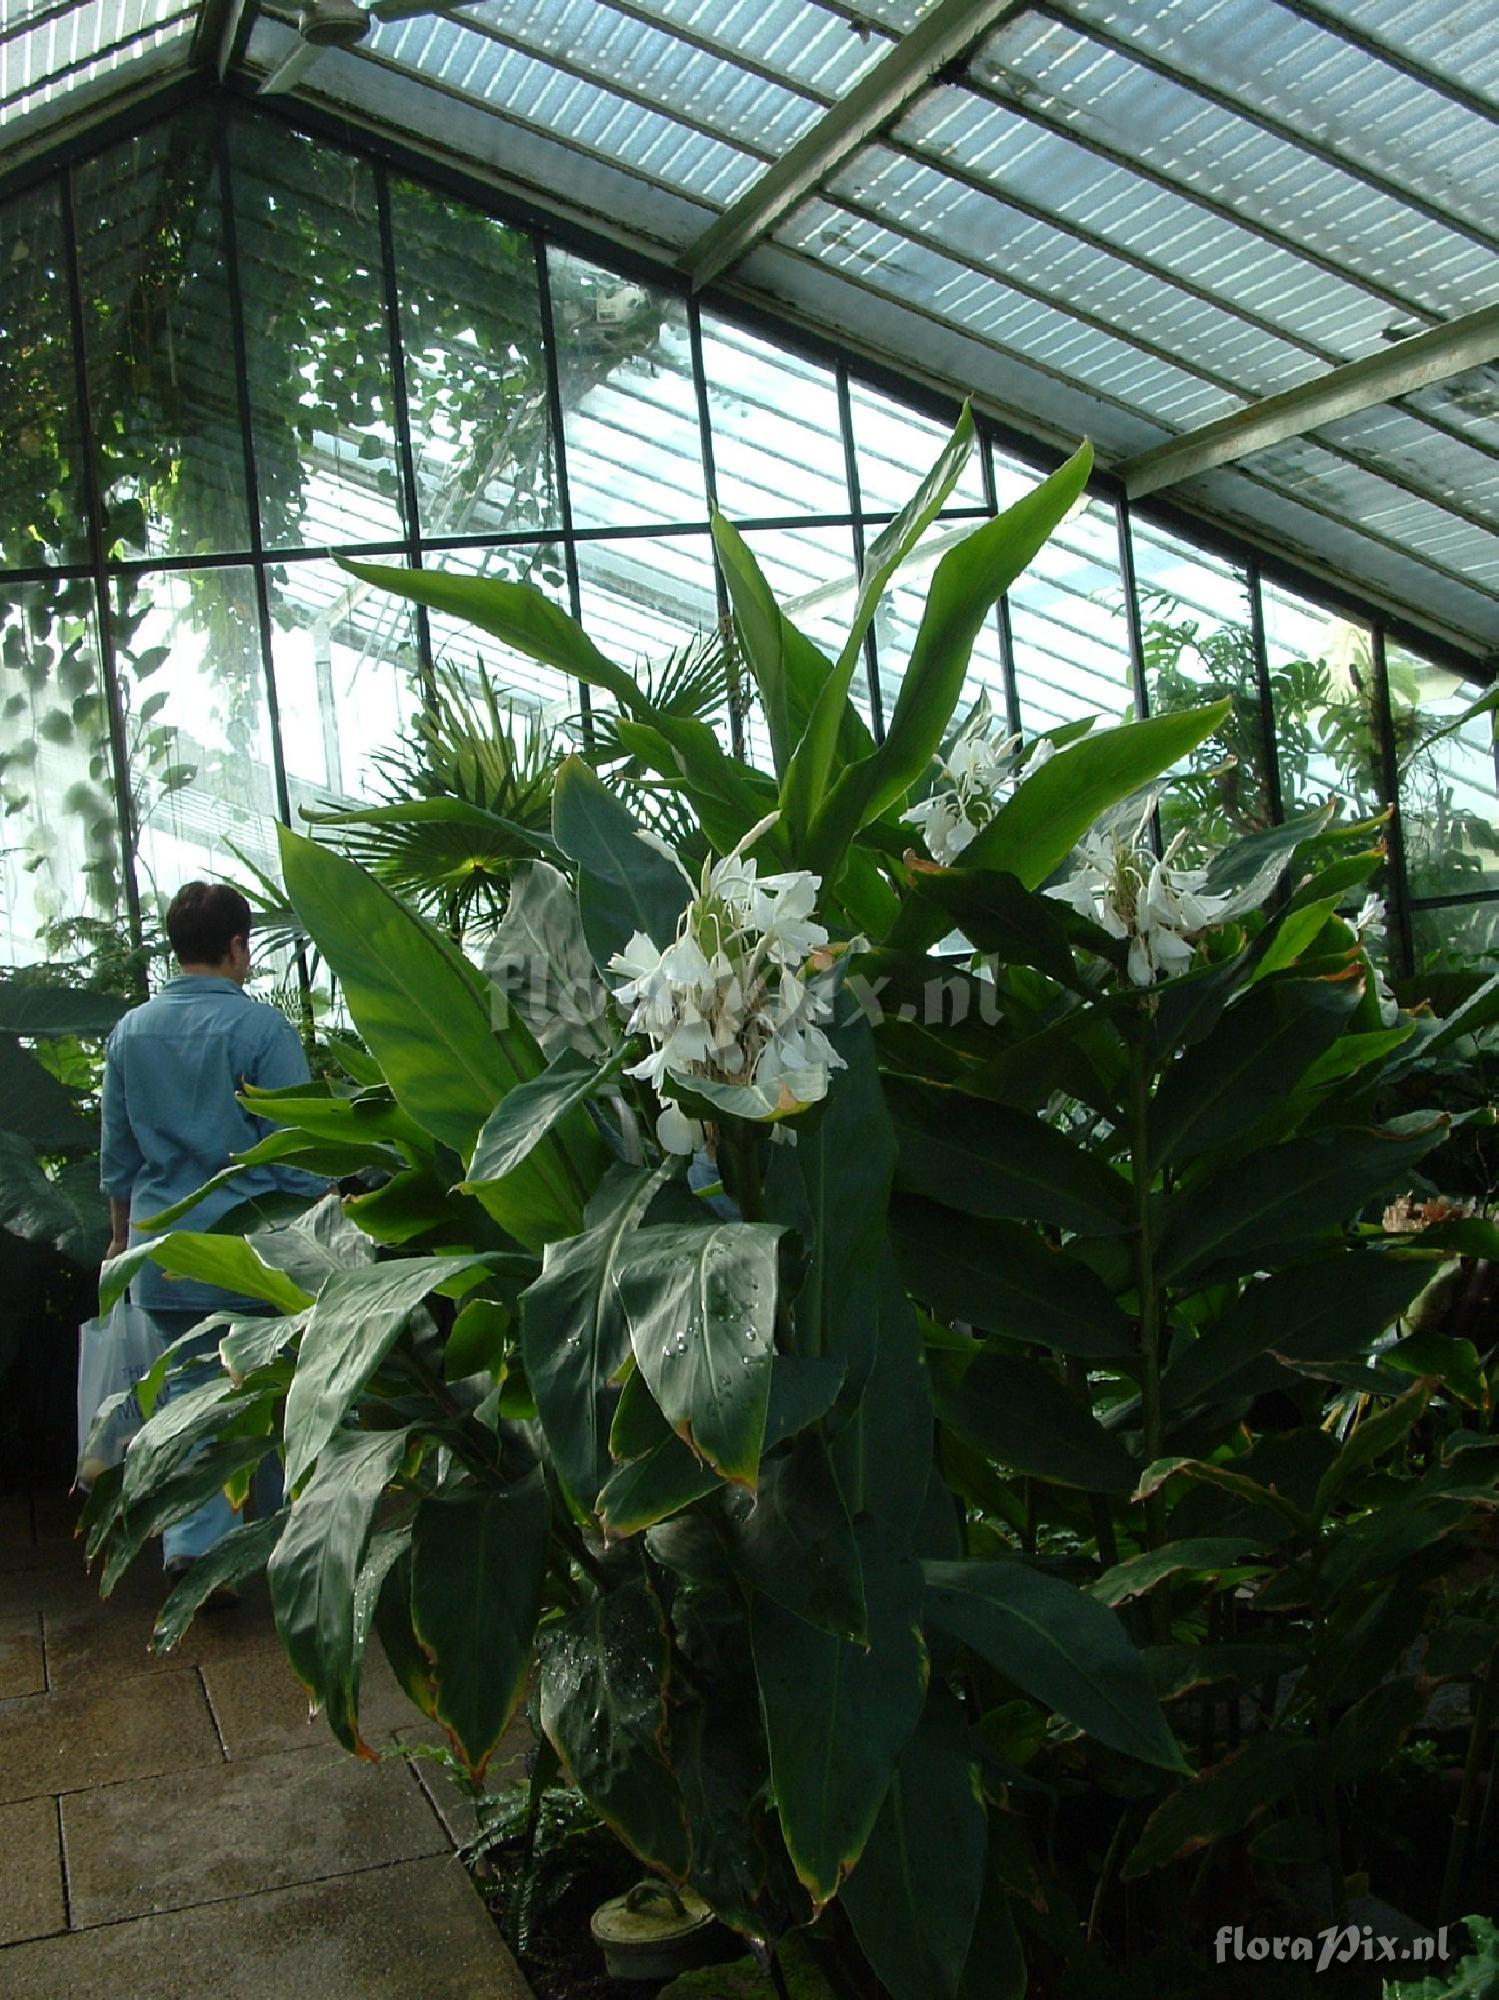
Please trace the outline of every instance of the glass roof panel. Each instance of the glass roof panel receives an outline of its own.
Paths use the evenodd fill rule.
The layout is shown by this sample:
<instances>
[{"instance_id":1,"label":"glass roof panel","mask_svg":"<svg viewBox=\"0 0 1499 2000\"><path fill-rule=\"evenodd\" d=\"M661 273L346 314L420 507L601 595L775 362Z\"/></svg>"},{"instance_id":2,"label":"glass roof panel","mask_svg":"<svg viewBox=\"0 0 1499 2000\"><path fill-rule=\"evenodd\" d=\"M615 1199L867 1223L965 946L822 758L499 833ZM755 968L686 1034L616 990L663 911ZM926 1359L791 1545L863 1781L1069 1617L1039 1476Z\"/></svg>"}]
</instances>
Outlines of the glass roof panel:
<instances>
[{"instance_id":1,"label":"glass roof panel","mask_svg":"<svg viewBox=\"0 0 1499 2000\"><path fill-rule=\"evenodd\" d=\"M104 86L137 81L140 74L185 52L198 12L196 0L43 0L5 0L0 7L0 118L7 146L21 137L23 131L66 114Z\"/></svg>"}]
</instances>

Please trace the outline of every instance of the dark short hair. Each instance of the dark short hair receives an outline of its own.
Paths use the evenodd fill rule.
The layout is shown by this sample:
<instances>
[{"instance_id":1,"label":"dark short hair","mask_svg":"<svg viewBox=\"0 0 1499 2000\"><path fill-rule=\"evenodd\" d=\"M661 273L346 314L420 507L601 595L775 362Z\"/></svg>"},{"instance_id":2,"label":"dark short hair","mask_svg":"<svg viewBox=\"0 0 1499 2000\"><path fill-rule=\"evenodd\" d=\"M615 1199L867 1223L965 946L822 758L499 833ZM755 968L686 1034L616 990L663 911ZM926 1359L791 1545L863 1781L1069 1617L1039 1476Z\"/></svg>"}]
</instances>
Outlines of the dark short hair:
<instances>
[{"instance_id":1,"label":"dark short hair","mask_svg":"<svg viewBox=\"0 0 1499 2000\"><path fill-rule=\"evenodd\" d=\"M253 916L246 898L230 885L192 881L180 888L169 906L166 919L167 933L177 960L184 964L216 965L225 961L233 938L249 936Z\"/></svg>"}]
</instances>

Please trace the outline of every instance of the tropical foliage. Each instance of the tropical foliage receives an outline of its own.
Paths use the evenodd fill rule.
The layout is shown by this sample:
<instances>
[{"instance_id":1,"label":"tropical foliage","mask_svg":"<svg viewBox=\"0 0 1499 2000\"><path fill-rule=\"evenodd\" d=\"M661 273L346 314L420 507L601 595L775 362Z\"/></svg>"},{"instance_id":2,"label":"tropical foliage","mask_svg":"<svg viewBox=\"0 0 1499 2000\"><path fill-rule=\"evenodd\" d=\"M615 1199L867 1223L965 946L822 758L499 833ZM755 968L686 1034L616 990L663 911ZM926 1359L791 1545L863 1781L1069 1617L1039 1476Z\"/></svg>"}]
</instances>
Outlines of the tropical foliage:
<instances>
[{"instance_id":1,"label":"tropical foliage","mask_svg":"<svg viewBox=\"0 0 1499 2000\"><path fill-rule=\"evenodd\" d=\"M1159 785L1227 720L1227 703L1006 744L964 692L980 622L1086 487L1089 452L943 555L885 736L873 740L848 696L880 595L950 493L973 439L967 412L917 496L871 547L845 646L829 661L782 615L741 537L720 517L713 530L776 763L773 776L736 761L705 721L661 705L545 597L523 585L351 565L358 577L470 622L610 698L616 742L692 822L687 839L665 841L581 758L566 761L497 940L495 983L387 885L326 845L282 833L286 896L335 975L367 1051L358 1081L253 1099L280 1128L260 1152L379 1185L246 1235L194 1233L188 1203L104 1272L106 1303L144 1259L261 1299L266 1314L219 1324L220 1378L157 1413L84 1516L105 1591L158 1529L279 1452L289 1504L234 1531L171 1595L157 1633L170 1646L216 1582L263 1568L291 1667L348 1748L375 1755L358 1715L361 1655L375 1631L409 1696L478 1776L524 1698L554 1762L628 1846L767 1949L829 1908L895 2000L1021 2000L1031 1964L1065 1965L1108 1918L1158 1884L1156 1928L1191 1931L1213 1863L1229 1853L1260 1883L1320 1868L1325 1909L1341 1916L1359 1834L1349 1792L1421 1723L1434 1682L1482 1676L1493 1633L1471 1606L1493 1494L1492 1350L1446 1329L1428 1287L1499 1240L1482 1217L1412 1203L1454 1120L1421 1097L1426 1078L1499 1010L1491 987L1446 1019L1394 1009L1369 960L1363 890L1382 859L1377 823L1334 828L1321 810L1241 839L1198 867L1147 840Z\"/></svg>"}]
</instances>

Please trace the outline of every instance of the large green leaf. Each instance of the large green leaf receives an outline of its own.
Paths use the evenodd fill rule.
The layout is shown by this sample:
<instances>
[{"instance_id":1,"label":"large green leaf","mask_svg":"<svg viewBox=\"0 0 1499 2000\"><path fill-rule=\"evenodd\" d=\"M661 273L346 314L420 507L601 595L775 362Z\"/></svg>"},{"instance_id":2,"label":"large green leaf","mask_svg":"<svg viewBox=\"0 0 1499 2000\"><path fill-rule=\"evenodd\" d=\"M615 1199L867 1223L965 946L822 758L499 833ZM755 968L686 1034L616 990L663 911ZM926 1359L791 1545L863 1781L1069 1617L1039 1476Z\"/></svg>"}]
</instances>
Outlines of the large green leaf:
<instances>
[{"instance_id":1,"label":"large green leaf","mask_svg":"<svg viewBox=\"0 0 1499 2000\"><path fill-rule=\"evenodd\" d=\"M1128 1494L1134 1485L1137 1465L1118 1438L1099 1423L1087 1403L1038 1362L1015 1355L984 1353L974 1360L955 1389L937 1388L937 1412L943 1423L1000 1463L1047 1480L1099 1493Z\"/></svg>"},{"instance_id":2,"label":"large green leaf","mask_svg":"<svg viewBox=\"0 0 1499 2000\"><path fill-rule=\"evenodd\" d=\"M146 1261L154 1261L172 1278L184 1278L264 1301L284 1313L294 1313L312 1304L312 1296L286 1274L268 1264L244 1238L176 1231L135 1245L103 1266L100 1281L100 1309L107 1312Z\"/></svg>"},{"instance_id":3,"label":"large green leaf","mask_svg":"<svg viewBox=\"0 0 1499 2000\"><path fill-rule=\"evenodd\" d=\"M250 1112L279 1126L340 1147L347 1145L352 1150L375 1143L391 1145L408 1161L432 1156L434 1150L432 1136L397 1104L393 1092L384 1083L358 1088L352 1094L335 1092L326 1082L314 1082L288 1089L262 1091L248 1085L239 1095Z\"/></svg>"},{"instance_id":4,"label":"large green leaf","mask_svg":"<svg viewBox=\"0 0 1499 2000\"><path fill-rule=\"evenodd\" d=\"M294 1673L349 1748L363 1748L356 1724L358 1652L355 1607L356 1586L381 1497L406 1453L408 1429L375 1432L340 1430L323 1452L315 1474L298 1497L266 1569L278 1632Z\"/></svg>"},{"instance_id":5,"label":"large green leaf","mask_svg":"<svg viewBox=\"0 0 1499 2000\"><path fill-rule=\"evenodd\" d=\"M754 1501L736 1489L725 1504L729 1558L746 1583L818 1628L859 1644L867 1641L866 1610L858 1546L826 1446L818 1431L807 1431L784 1453L765 1461Z\"/></svg>"},{"instance_id":6,"label":"large green leaf","mask_svg":"<svg viewBox=\"0 0 1499 2000\"><path fill-rule=\"evenodd\" d=\"M547 1568L550 1508L540 1468L510 1487L464 1487L424 1498L417 1510L412 1533L411 1607L415 1636L430 1659L435 1718L445 1727L471 1775L478 1781L523 1692Z\"/></svg>"},{"instance_id":7,"label":"large green leaf","mask_svg":"<svg viewBox=\"0 0 1499 2000\"><path fill-rule=\"evenodd\" d=\"M925 1713L903 1752L863 1854L840 1897L860 1946L892 2000L957 2000L982 1892L988 1851L988 1831L977 1767L957 1700L943 1685L933 1687Z\"/></svg>"},{"instance_id":8,"label":"large green leaf","mask_svg":"<svg viewBox=\"0 0 1499 2000\"><path fill-rule=\"evenodd\" d=\"M1120 1356L1133 1351L1132 1324L1095 1273L1079 1260L1050 1245L1037 1231L1020 1225L976 1218L916 1197L897 1198L891 1212L892 1239L907 1289L939 1315L1016 1339L1044 1343L1060 1352L1088 1356Z\"/></svg>"},{"instance_id":9,"label":"large green leaf","mask_svg":"<svg viewBox=\"0 0 1499 2000\"><path fill-rule=\"evenodd\" d=\"M191 1564L187 1572L169 1593L156 1619L152 1637L152 1650L159 1654L171 1651L178 1643L198 1611L220 1585L237 1585L264 1569L289 1518L285 1509L267 1517L236 1526Z\"/></svg>"},{"instance_id":10,"label":"large green leaf","mask_svg":"<svg viewBox=\"0 0 1499 2000\"><path fill-rule=\"evenodd\" d=\"M484 956L484 969L496 992L495 1007L507 1003L516 1008L549 1059L570 1047L600 1059L608 1053L611 1040L605 997L584 936L573 886L561 872L542 861L523 865L512 878L504 918Z\"/></svg>"},{"instance_id":11,"label":"large green leaf","mask_svg":"<svg viewBox=\"0 0 1499 2000\"><path fill-rule=\"evenodd\" d=\"M1257 984L1224 1014L1214 1031L1187 1050L1167 1072L1157 1091L1150 1119L1150 1158L1159 1165L1178 1164L1251 1128L1264 1118L1267 1107L1290 1093L1310 1064L1336 1041L1362 997L1362 983L1356 976L1330 979L1276 979Z\"/></svg>"},{"instance_id":12,"label":"large green leaf","mask_svg":"<svg viewBox=\"0 0 1499 2000\"><path fill-rule=\"evenodd\" d=\"M87 1552L91 1561L102 1543L105 1561L100 1581L100 1596L109 1597L119 1579L145 1545L167 1527L193 1513L223 1491L229 1483L258 1464L272 1447L267 1437L237 1437L210 1444L167 1475L133 1507L106 1524L97 1540L91 1538ZM94 1482L95 1493L105 1486L106 1475Z\"/></svg>"},{"instance_id":13,"label":"large green leaf","mask_svg":"<svg viewBox=\"0 0 1499 2000\"><path fill-rule=\"evenodd\" d=\"M1232 1391L1234 1377L1268 1350L1288 1360L1330 1360L1368 1351L1389 1322L1409 1305L1432 1274L1428 1260L1348 1247L1315 1262L1287 1267L1251 1283L1193 1342L1174 1344L1160 1384L1167 1408L1180 1409Z\"/></svg>"},{"instance_id":14,"label":"large green leaf","mask_svg":"<svg viewBox=\"0 0 1499 2000\"><path fill-rule=\"evenodd\" d=\"M1151 1815L1120 1873L1129 1881L1179 1857L1212 1844L1248 1825L1261 1811L1313 1777L1321 1752L1315 1741L1272 1731L1251 1738L1238 1753L1233 1753L1164 1800Z\"/></svg>"},{"instance_id":15,"label":"large green leaf","mask_svg":"<svg viewBox=\"0 0 1499 2000\"><path fill-rule=\"evenodd\" d=\"M985 1218L1033 1220L1092 1235L1122 1232L1128 1225L1128 1191L1122 1179L1059 1131L1030 1116L942 1087L899 1078L887 1079L886 1094L899 1145L896 1185L966 1214Z\"/></svg>"},{"instance_id":16,"label":"large green leaf","mask_svg":"<svg viewBox=\"0 0 1499 2000\"><path fill-rule=\"evenodd\" d=\"M76 1098L32 1053L13 1037L0 1034L0 1128L21 1138L43 1154L67 1154L93 1150L99 1141L96 1125L82 1115Z\"/></svg>"},{"instance_id":17,"label":"large green leaf","mask_svg":"<svg viewBox=\"0 0 1499 2000\"><path fill-rule=\"evenodd\" d=\"M1153 1765L1174 1770L1188 1768L1153 1692L1143 1663L1118 1617L1071 1584L1017 1560L926 1563L926 1608L931 1621L973 1649L1028 1694L1109 1747Z\"/></svg>"},{"instance_id":18,"label":"large green leaf","mask_svg":"<svg viewBox=\"0 0 1499 2000\"><path fill-rule=\"evenodd\" d=\"M98 1185L98 1163L92 1158L72 1162L53 1178L43 1171L29 1142L0 1129L0 1228L24 1241L50 1245L78 1266L97 1266L109 1242L108 1209Z\"/></svg>"},{"instance_id":19,"label":"large green leaf","mask_svg":"<svg viewBox=\"0 0 1499 2000\"><path fill-rule=\"evenodd\" d=\"M952 491L971 452L974 433L971 411L966 402L952 435L911 501L870 545L862 568L852 621L839 657L820 690L809 720L793 750L781 790L782 810L794 841L803 838L835 772L835 758L853 676L861 658L864 639L891 576L912 551Z\"/></svg>"},{"instance_id":20,"label":"large green leaf","mask_svg":"<svg viewBox=\"0 0 1499 2000\"><path fill-rule=\"evenodd\" d=\"M521 1297L522 1348L527 1378L559 1477L576 1506L590 1509L612 1467L607 1448L613 1382L630 1356L630 1336L616 1281L621 1252L660 1183L644 1171L616 1167L607 1175L585 1211L585 1230L576 1237L546 1246L542 1272Z\"/></svg>"},{"instance_id":21,"label":"large green leaf","mask_svg":"<svg viewBox=\"0 0 1499 2000\"><path fill-rule=\"evenodd\" d=\"M813 824L808 863L832 879L850 842L862 827L902 797L921 776L943 740L966 677L973 643L992 606L1032 559L1085 488L1092 466L1092 447L1085 443L1063 466L994 521L984 524L943 556L934 573L910 657L882 744L868 757L846 769L830 791Z\"/></svg>"},{"instance_id":22,"label":"large green leaf","mask_svg":"<svg viewBox=\"0 0 1499 2000\"><path fill-rule=\"evenodd\" d=\"M284 1424L287 1487L294 1490L337 1433L346 1414L395 1343L409 1315L443 1282L470 1271L482 1260L473 1254L442 1258L413 1258L333 1273L317 1297L303 1332L295 1373L287 1396Z\"/></svg>"},{"instance_id":23,"label":"large green leaf","mask_svg":"<svg viewBox=\"0 0 1499 2000\"><path fill-rule=\"evenodd\" d=\"M641 1858L680 1880L688 1874L690 1853L683 1796L663 1750L668 1720L666 1689L669 1662L668 1627L659 1601L644 1582L630 1581L591 1600L553 1628L540 1662L540 1722L567 1774L598 1813Z\"/></svg>"},{"instance_id":24,"label":"large green leaf","mask_svg":"<svg viewBox=\"0 0 1499 2000\"><path fill-rule=\"evenodd\" d=\"M1434 1382L1423 1377L1390 1403L1364 1414L1344 1438L1336 1457L1319 1482L1312 1511L1319 1520L1335 1502L1354 1475L1400 1444L1424 1413L1433 1393Z\"/></svg>"},{"instance_id":25,"label":"large green leaf","mask_svg":"<svg viewBox=\"0 0 1499 2000\"><path fill-rule=\"evenodd\" d=\"M927 1657L920 1630L921 1577L914 1560L894 1554L876 1524L865 1524L858 1530L870 1635L867 1649L812 1627L762 1594L751 1601L750 1628L775 1793L784 1839L798 1876L819 1906L833 1897L865 1847L900 1755L920 1718L927 1678Z\"/></svg>"},{"instance_id":26,"label":"large green leaf","mask_svg":"<svg viewBox=\"0 0 1499 2000\"><path fill-rule=\"evenodd\" d=\"M857 1401L831 1441L842 1494L854 1519L867 1515L880 1522L895 1547L907 1545L927 1495L932 1469L934 1434L931 1394L920 1329L887 1247L881 1263L874 1360Z\"/></svg>"},{"instance_id":27,"label":"large green leaf","mask_svg":"<svg viewBox=\"0 0 1499 2000\"><path fill-rule=\"evenodd\" d=\"M496 1218L503 1221L505 1196L494 1184L506 1182L562 1119L610 1084L624 1066L624 1053L600 1065L570 1048L564 1048L541 1075L516 1087L501 1101L480 1132L462 1189L475 1195L487 1209L494 1201ZM584 1126L595 1179L602 1176L608 1156L591 1126ZM574 1158L585 1154L585 1145L574 1143Z\"/></svg>"},{"instance_id":28,"label":"large green leaf","mask_svg":"<svg viewBox=\"0 0 1499 2000\"><path fill-rule=\"evenodd\" d=\"M653 712L631 675L605 658L574 620L532 585L429 569L411 570L335 558L345 570L371 585L446 614L495 636L542 664L607 690L627 712L648 716Z\"/></svg>"},{"instance_id":29,"label":"large green leaf","mask_svg":"<svg viewBox=\"0 0 1499 2000\"><path fill-rule=\"evenodd\" d=\"M1445 1117L1420 1117L1384 1128L1333 1127L1238 1159L1183 1191L1167 1204L1157 1266L1163 1280L1179 1282L1263 1268L1316 1248L1328 1233L1357 1218L1367 1204L1408 1184L1412 1166L1446 1138L1450 1127Z\"/></svg>"},{"instance_id":30,"label":"large green leaf","mask_svg":"<svg viewBox=\"0 0 1499 2000\"><path fill-rule=\"evenodd\" d=\"M629 812L580 758L572 755L560 767L554 791L554 831L559 846L579 867L579 903L584 933L597 965L604 968L613 954L623 950L637 930L645 933L660 949L670 944L676 935L678 920L693 892L679 867L645 839Z\"/></svg>"},{"instance_id":31,"label":"large green leaf","mask_svg":"<svg viewBox=\"0 0 1499 2000\"><path fill-rule=\"evenodd\" d=\"M1253 1573L1253 1558L1264 1546L1258 1537L1188 1537L1140 1552L1113 1565L1090 1588L1090 1594L1110 1609L1148 1590L1166 1576L1181 1573L1217 1575L1226 1570L1239 1574Z\"/></svg>"},{"instance_id":32,"label":"large green leaf","mask_svg":"<svg viewBox=\"0 0 1499 2000\"><path fill-rule=\"evenodd\" d=\"M240 1395L232 1381L224 1374L216 1374L207 1381L186 1390L158 1406L130 1442L125 1453L121 1500L126 1509L135 1507L206 1438L220 1434L255 1399Z\"/></svg>"},{"instance_id":33,"label":"large green leaf","mask_svg":"<svg viewBox=\"0 0 1499 2000\"><path fill-rule=\"evenodd\" d=\"M107 994L30 978L0 978L0 1034L37 1039L72 1036L88 1037L105 1036L127 1010L128 1002Z\"/></svg>"},{"instance_id":34,"label":"large green leaf","mask_svg":"<svg viewBox=\"0 0 1499 2000\"><path fill-rule=\"evenodd\" d=\"M776 1313L778 1224L719 1222L704 1226L661 1224L637 1230L621 1247L614 1277L635 1358L660 1409L677 1432L726 1480L755 1488L766 1420Z\"/></svg>"},{"instance_id":35,"label":"large green leaf","mask_svg":"<svg viewBox=\"0 0 1499 2000\"><path fill-rule=\"evenodd\" d=\"M482 976L445 940L405 908L371 876L326 849L283 828L279 834L287 890L309 932L340 981L349 1010L402 1108L426 1130L467 1159L487 1118L510 1089L540 1074L545 1064L533 1037L512 1010L498 1028L492 1024L490 991ZM530 1248L575 1226L577 1187L562 1142L553 1135L508 1179L502 1225Z\"/></svg>"}]
</instances>

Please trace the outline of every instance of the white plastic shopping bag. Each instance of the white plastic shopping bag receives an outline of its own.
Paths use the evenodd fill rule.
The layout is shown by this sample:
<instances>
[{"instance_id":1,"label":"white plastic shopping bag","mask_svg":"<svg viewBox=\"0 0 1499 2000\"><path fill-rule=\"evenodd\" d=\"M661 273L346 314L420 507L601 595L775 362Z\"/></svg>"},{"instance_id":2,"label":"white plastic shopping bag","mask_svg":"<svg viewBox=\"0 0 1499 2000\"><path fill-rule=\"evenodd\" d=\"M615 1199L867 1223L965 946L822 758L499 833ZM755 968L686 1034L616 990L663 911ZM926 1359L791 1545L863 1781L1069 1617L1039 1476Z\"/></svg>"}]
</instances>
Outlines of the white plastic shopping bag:
<instances>
[{"instance_id":1,"label":"white plastic shopping bag","mask_svg":"<svg viewBox=\"0 0 1499 2000\"><path fill-rule=\"evenodd\" d=\"M144 1421L135 1388L159 1358L163 1345L149 1316L123 1295L107 1315L87 1321L80 1329L77 1396L78 1461L76 1483L86 1493L100 1473L123 1460L127 1446Z\"/></svg>"}]
</instances>

